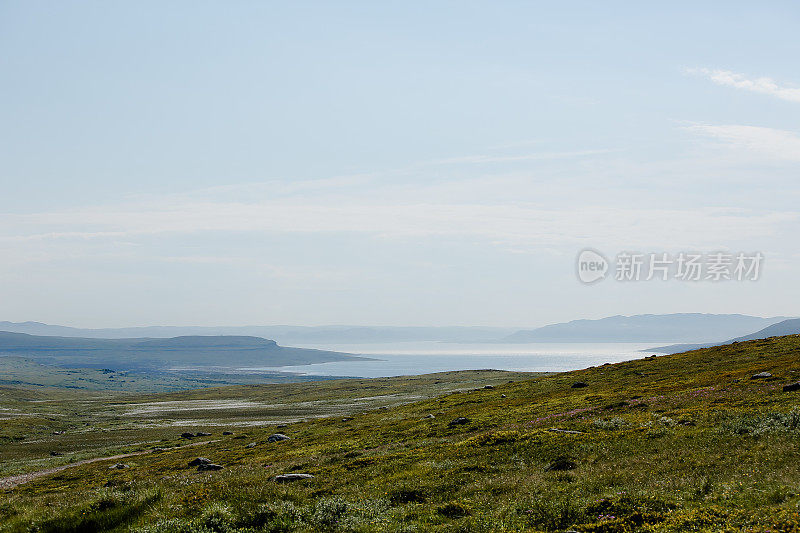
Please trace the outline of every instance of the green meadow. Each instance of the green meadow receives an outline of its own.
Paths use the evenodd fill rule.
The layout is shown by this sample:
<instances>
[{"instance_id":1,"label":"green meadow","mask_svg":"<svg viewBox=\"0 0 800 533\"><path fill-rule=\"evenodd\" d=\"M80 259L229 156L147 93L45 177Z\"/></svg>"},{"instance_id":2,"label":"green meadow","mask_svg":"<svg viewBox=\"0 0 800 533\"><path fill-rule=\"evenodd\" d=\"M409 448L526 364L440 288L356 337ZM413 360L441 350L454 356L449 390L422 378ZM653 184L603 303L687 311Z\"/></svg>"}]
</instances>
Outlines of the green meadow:
<instances>
[{"instance_id":1,"label":"green meadow","mask_svg":"<svg viewBox=\"0 0 800 533\"><path fill-rule=\"evenodd\" d=\"M7 385L0 392L0 474L6 481L0 496L0 532L68 532L129 531L138 533L329 532L413 532L570 531L593 532L675 531L798 531L800 520L800 391L784 391L784 386L800 381L800 336L786 336L547 375L487 371L457 372L399 378L217 387L159 394ZM188 462L203 456L222 469L201 472ZM82 463L87 459L134 453L126 457ZM283 483L286 474L309 474ZM180 438L184 431L209 435ZM288 440L269 439L278 432ZM23 476L51 469L50 474Z\"/></svg>"}]
</instances>

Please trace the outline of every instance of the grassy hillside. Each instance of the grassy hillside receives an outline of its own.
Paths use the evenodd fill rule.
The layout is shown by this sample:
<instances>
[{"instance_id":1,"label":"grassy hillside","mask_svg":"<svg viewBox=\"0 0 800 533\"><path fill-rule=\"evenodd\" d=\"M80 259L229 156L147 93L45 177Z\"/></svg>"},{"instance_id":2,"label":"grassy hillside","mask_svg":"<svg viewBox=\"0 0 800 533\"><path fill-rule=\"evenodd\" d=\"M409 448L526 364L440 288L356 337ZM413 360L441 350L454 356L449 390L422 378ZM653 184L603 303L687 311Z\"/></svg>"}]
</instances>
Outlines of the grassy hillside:
<instances>
[{"instance_id":1,"label":"grassy hillside","mask_svg":"<svg viewBox=\"0 0 800 533\"><path fill-rule=\"evenodd\" d=\"M783 392L783 386L800 380L800 336L789 336L724 346L500 384L488 389L480 386L386 409L355 411L351 415L288 424L279 430L291 440L268 442L276 427L253 427L202 445L161 451L124 460L127 468L109 469L111 461L82 465L6 490L0 503L0 531L126 531L149 532L352 531L575 531L598 532L653 531L793 531L800 529L800 460L800 391ZM199 455L225 467L220 471L198 472L186 463ZM259 388L214 391L218 398L257 397ZM312 474L313 478L287 483L276 483L275 476L288 473ZM201 400L208 390L174 396L187 400ZM752 379L759 372L770 372L772 377ZM351 381L347 386L359 391L363 385Z\"/></svg>"}]
</instances>

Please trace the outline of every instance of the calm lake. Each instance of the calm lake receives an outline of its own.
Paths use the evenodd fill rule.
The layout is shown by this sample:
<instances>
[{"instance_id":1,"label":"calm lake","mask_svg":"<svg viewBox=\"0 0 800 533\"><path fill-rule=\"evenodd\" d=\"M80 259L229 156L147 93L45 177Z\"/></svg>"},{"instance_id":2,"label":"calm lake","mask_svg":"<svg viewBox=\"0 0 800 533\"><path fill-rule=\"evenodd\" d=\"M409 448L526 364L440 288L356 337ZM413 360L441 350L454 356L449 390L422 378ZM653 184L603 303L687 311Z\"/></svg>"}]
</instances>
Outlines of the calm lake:
<instances>
[{"instance_id":1,"label":"calm lake","mask_svg":"<svg viewBox=\"0 0 800 533\"><path fill-rule=\"evenodd\" d=\"M640 351L655 344L629 343L544 343L522 344L464 344L433 342L404 342L398 343L363 344L306 344L298 347L337 351L373 358L375 360L334 362L296 366L248 368L243 370L253 370L295 372L308 375L352 376L364 377L383 377L419 374L457 370L488 369L541 372L574 370L599 365L641 358L649 354Z\"/></svg>"}]
</instances>

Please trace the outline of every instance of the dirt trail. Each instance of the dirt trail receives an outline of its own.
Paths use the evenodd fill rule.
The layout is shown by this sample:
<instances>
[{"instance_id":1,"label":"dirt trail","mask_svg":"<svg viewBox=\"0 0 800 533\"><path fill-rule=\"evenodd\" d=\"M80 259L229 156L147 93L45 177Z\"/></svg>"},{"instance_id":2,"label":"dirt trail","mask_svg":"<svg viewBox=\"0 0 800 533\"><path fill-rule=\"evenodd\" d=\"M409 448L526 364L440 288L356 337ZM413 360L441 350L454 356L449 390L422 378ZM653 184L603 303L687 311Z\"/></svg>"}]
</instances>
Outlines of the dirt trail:
<instances>
[{"instance_id":1,"label":"dirt trail","mask_svg":"<svg viewBox=\"0 0 800 533\"><path fill-rule=\"evenodd\" d=\"M0 478L0 490L7 490L28 482L34 479L62 471L70 468L95 462L115 460L154 453L154 449L142 451L95 458L83 460L68 464L33 472ZM211 441L194 442L178 447L162 449L164 451L168 451L217 442L219 440L209 440Z\"/></svg>"}]
</instances>

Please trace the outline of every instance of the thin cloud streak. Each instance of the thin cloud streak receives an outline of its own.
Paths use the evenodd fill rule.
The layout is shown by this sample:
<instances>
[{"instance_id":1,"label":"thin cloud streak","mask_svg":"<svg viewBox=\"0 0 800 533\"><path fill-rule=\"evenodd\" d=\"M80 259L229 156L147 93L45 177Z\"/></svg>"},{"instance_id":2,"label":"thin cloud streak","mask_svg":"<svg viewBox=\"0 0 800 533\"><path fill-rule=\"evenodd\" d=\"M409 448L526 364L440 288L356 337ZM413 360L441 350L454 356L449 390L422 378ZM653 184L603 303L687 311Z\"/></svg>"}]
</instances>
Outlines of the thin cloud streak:
<instances>
[{"instance_id":1,"label":"thin cloud streak","mask_svg":"<svg viewBox=\"0 0 800 533\"><path fill-rule=\"evenodd\" d=\"M699 75L719 85L731 87L757 93L764 94L795 103L800 103L800 88L790 87L779 85L774 79L766 77L749 78L742 74L726 70L702 68L686 69L687 74Z\"/></svg>"},{"instance_id":2,"label":"thin cloud streak","mask_svg":"<svg viewBox=\"0 0 800 533\"><path fill-rule=\"evenodd\" d=\"M544 209L535 205L424 204L372 205L356 204L336 206L272 202L250 203L219 203L208 202L181 205L168 209L156 209L143 206L112 210L101 209L21 215L6 215L1 218L6 234L0 241L23 246L41 241L76 242L91 240L126 239L136 241L159 235L199 234L212 232L329 235L333 233L361 234L386 239L414 237L418 238L459 237L496 245L529 247L552 246L558 247L602 243L639 247L658 246L667 248L691 245L702 247L728 242L732 233L739 240L756 239L781 233L800 220L800 213L778 211L764 212L735 209L655 209L632 208L624 212L608 207L578 207L567 209Z\"/></svg>"},{"instance_id":3,"label":"thin cloud streak","mask_svg":"<svg viewBox=\"0 0 800 533\"><path fill-rule=\"evenodd\" d=\"M771 159L789 161L800 161L800 135L794 132L764 127L740 125L714 125L698 123L690 123L685 129L699 135L716 139L738 150L742 149Z\"/></svg>"}]
</instances>

